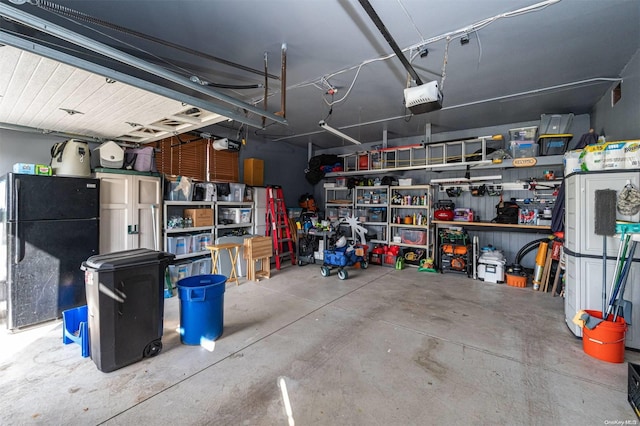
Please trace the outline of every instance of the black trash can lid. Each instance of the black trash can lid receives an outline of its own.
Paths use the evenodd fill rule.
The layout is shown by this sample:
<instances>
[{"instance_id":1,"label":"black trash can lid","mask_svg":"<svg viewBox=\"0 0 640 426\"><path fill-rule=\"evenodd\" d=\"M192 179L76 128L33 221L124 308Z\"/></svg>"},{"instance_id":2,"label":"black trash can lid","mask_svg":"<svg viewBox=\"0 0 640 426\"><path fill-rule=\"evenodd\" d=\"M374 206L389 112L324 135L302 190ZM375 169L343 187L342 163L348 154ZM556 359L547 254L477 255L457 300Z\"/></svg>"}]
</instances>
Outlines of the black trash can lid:
<instances>
[{"instance_id":1,"label":"black trash can lid","mask_svg":"<svg viewBox=\"0 0 640 426\"><path fill-rule=\"evenodd\" d=\"M107 271L129 267L151 264L169 263L174 259L175 255L170 253L146 249L134 249L115 252L92 256L82 263L82 270L90 269L98 271Z\"/></svg>"}]
</instances>

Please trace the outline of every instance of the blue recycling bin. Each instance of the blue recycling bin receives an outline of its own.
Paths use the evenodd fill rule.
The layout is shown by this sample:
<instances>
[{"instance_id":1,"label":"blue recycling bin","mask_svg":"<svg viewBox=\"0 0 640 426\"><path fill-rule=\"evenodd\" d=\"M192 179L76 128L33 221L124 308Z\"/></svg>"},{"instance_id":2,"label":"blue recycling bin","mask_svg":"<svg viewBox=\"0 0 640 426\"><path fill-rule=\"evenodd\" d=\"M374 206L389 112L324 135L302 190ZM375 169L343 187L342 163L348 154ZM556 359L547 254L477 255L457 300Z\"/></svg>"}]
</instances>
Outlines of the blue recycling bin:
<instances>
[{"instance_id":1,"label":"blue recycling bin","mask_svg":"<svg viewBox=\"0 0 640 426\"><path fill-rule=\"evenodd\" d=\"M180 329L181 343L189 345L202 345L215 340L223 333L223 319L224 295L227 277L223 275L210 274L208 275L196 275L182 279L177 282L178 293L180 301Z\"/></svg>"}]
</instances>

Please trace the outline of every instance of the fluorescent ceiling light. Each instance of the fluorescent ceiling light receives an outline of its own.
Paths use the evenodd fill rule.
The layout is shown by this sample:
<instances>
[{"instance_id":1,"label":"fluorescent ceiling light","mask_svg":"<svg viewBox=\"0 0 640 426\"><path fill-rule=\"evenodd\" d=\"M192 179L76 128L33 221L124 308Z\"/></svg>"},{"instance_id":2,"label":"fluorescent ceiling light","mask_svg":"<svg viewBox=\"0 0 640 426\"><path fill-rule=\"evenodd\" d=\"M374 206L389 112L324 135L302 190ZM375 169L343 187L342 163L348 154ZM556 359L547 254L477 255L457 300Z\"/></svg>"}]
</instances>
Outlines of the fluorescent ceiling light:
<instances>
[{"instance_id":1,"label":"fluorescent ceiling light","mask_svg":"<svg viewBox=\"0 0 640 426\"><path fill-rule=\"evenodd\" d=\"M323 128L325 130L350 142L354 144L360 145L362 143L349 136L330 126L323 120L319 121L319 126Z\"/></svg>"}]
</instances>

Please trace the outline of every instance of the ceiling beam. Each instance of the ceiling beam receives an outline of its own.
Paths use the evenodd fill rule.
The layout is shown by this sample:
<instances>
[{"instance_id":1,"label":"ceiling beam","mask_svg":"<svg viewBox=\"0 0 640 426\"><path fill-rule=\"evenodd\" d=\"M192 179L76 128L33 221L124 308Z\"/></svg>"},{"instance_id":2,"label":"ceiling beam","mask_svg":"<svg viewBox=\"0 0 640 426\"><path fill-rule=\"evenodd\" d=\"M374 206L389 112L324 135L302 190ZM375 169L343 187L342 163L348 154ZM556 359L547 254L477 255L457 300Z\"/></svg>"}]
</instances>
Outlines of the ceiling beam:
<instances>
[{"instance_id":1,"label":"ceiling beam","mask_svg":"<svg viewBox=\"0 0 640 426\"><path fill-rule=\"evenodd\" d=\"M258 108L252 105L229 96L225 95L177 74L105 45L82 35L12 7L0 3L0 16L13 20L25 26L29 27L105 56L127 65L160 77L177 84L253 113L284 125L288 124L286 119Z\"/></svg>"},{"instance_id":2,"label":"ceiling beam","mask_svg":"<svg viewBox=\"0 0 640 426\"><path fill-rule=\"evenodd\" d=\"M407 71L416 83L419 86L423 84L422 80L406 58L401 50L372 6L368 0L359 0L359 2L378 29L379 30Z\"/></svg>"}]
</instances>

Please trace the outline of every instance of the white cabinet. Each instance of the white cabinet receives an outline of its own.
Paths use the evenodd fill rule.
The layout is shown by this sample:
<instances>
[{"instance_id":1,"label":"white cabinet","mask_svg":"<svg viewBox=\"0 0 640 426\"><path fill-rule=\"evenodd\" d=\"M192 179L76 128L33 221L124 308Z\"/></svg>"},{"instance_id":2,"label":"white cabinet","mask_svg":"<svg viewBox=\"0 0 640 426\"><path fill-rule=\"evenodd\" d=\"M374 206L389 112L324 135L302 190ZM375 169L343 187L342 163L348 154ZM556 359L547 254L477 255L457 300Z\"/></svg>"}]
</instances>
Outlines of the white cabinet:
<instances>
[{"instance_id":1,"label":"white cabinet","mask_svg":"<svg viewBox=\"0 0 640 426\"><path fill-rule=\"evenodd\" d=\"M390 190L389 244L411 248L424 249L429 257L433 257L434 252L431 219L433 192L431 185L415 185L411 186L393 186Z\"/></svg>"},{"instance_id":2,"label":"white cabinet","mask_svg":"<svg viewBox=\"0 0 640 426\"><path fill-rule=\"evenodd\" d=\"M565 321L572 332L578 336L582 336L582 330L571 321L579 310L591 310L602 311L602 287L606 285L607 301L610 297L612 278L616 270L616 259L620 245L620 235L606 238L607 250L607 277L603 284L603 237L595 234L595 219L598 213L595 209L595 190L612 189L619 193L629 181L638 187L640 180L640 172L633 170L612 171L608 171L570 174L565 178L565 231L564 250L566 263L565 280ZM636 285L640 276L640 253L636 250L628 278L623 299L631 301L634 306L640 306L640 292ZM626 347L640 349L640 329L634 317L626 334ZM639 222L640 214L633 216L621 216L618 212L617 220L622 221ZM635 311L631 314L637 318Z\"/></svg>"},{"instance_id":3,"label":"white cabinet","mask_svg":"<svg viewBox=\"0 0 640 426\"><path fill-rule=\"evenodd\" d=\"M94 175L100 180L100 254L138 248L145 248L157 250L161 249L161 217L162 194L160 177L125 173L99 172Z\"/></svg>"},{"instance_id":4,"label":"white cabinet","mask_svg":"<svg viewBox=\"0 0 640 426\"><path fill-rule=\"evenodd\" d=\"M357 186L355 189L355 210L354 215L365 229L367 229L366 240L371 243L388 244L389 226L388 220L389 186Z\"/></svg>"},{"instance_id":5,"label":"white cabinet","mask_svg":"<svg viewBox=\"0 0 640 426\"><path fill-rule=\"evenodd\" d=\"M580 255L602 256L603 246L603 238L595 234L595 219L598 213L595 209L595 191L605 189L614 189L618 195L628 182L633 183L636 187L640 186L640 172L627 170L622 171L611 171L580 173L570 174L565 180L565 248ZM617 254L620 237L607 237L607 255L615 257ZM623 216L617 213L617 220L633 222L640 222L640 214L633 216ZM640 258L640 252L636 257Z\"/></svg>"}]
</instances>

